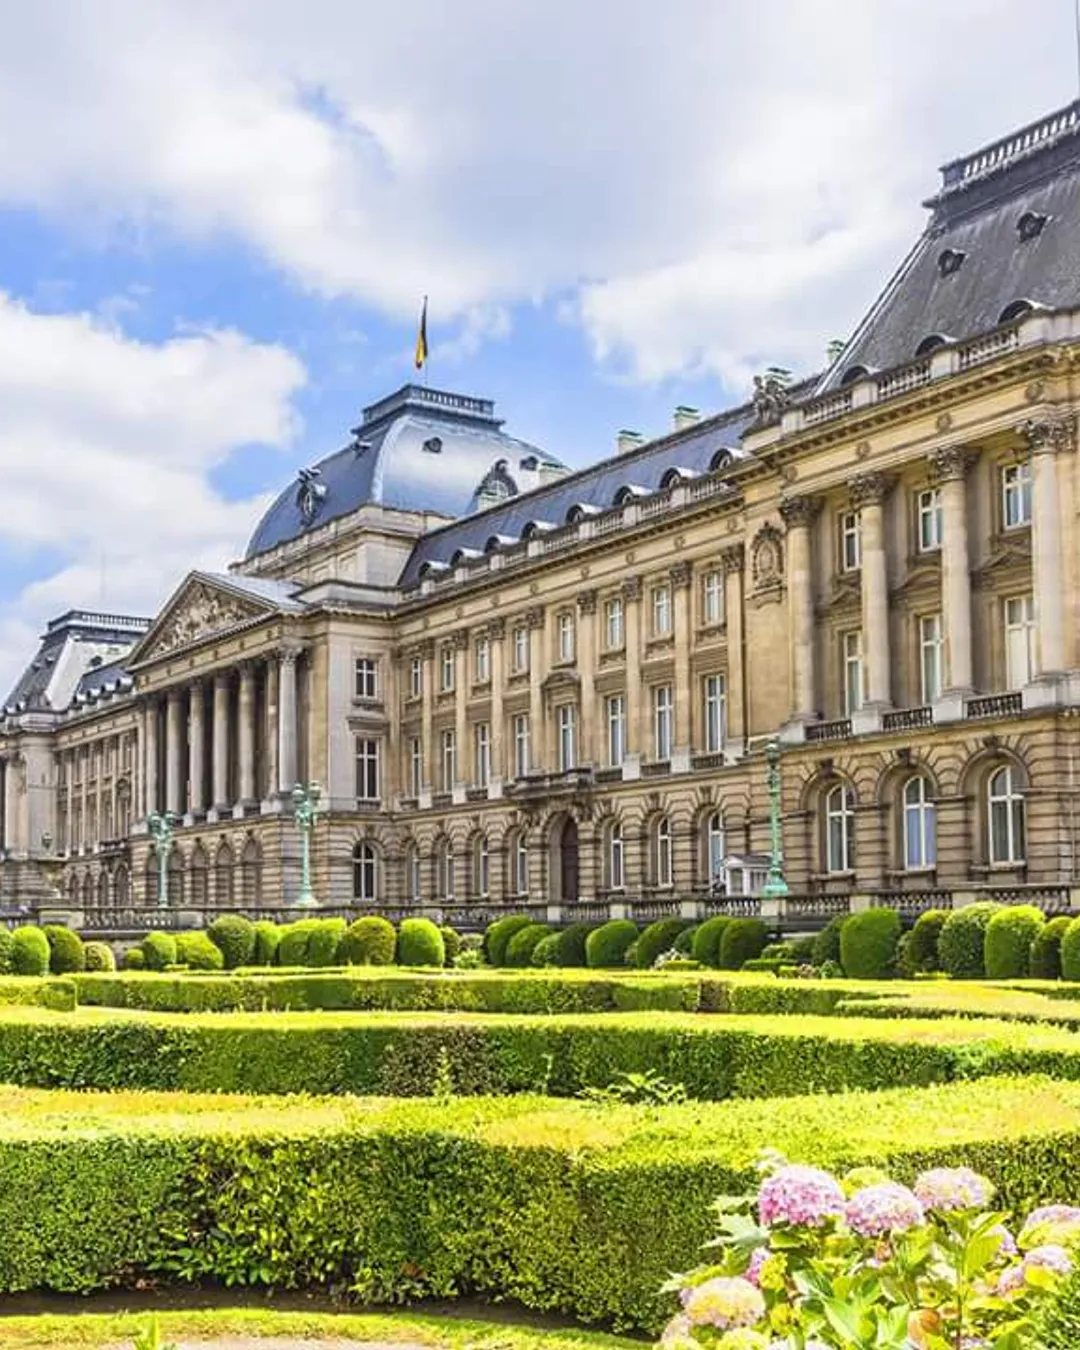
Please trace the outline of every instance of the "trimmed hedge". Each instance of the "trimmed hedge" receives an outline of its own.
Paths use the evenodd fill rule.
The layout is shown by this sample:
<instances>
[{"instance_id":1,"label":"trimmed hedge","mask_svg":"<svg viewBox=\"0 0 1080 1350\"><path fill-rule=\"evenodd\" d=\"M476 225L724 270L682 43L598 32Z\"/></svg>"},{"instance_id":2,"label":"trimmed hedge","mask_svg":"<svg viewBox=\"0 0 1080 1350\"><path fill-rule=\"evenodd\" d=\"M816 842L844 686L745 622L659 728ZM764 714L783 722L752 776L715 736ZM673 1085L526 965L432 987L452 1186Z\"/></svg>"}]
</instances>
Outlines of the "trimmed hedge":
<instances>
[{"instance_id":1,"label":"trimmed hedge","mask_svg":"<svg viewBox=\"0 0 1080 1350\"><path fill-rule=\"evenodd\" d=\"M657 957L668 951L672 950L679 935L688 926L686 921L678 918L656 920L645 927L635 944L635 965L640 969L651 969Z\"/></svg>"},{"instance_id":2,"label":"trimmed hedge","mask_svg":"<svg viewBox=\"0 0 1080 1350\"><path fill-rule=\"evenodd\" d=\"M205 931L198 930L179 933L176 941L178 962L193 970L204 971L216 971L223 970L225 966L225 959L221 950L211 939Z\"/></svg>"},{"instance_id":3,"label":"trimmed hedge","mask_svg":"<svg viewBox=\"0 0 1080 1350\"><path fill-rule=\"evenodd\" d=\"M553 968L557 965L558 947L558 934L554 932L549 932L538 941L532 950L531 963L533 967Z\"/></svg>"},{"instance_id":4,"label":"trimmed hedge","mask_svg":"<svg viewBox=\"0 0 1080 1350\"><path fill-rule=\"evenodd\" d=\"M555 965L562 968L583 968L587 966L586 949L586 940L589 934L593 930L592 926L584 923L573 923L556 933L556 956Z\"/></svg>"},{"instance_id":5,"label":"trimmed hedge","mask_svg":"<svg viewBox=\"0 0 1080 1350\"><path fill-rule=\"evenodd\" d=\"M254 924L255 945L252 960L253 966L268 967L274 965L281 938L281 929L275 922L263 920Z\"/></svg>"},{"instance_id":6,"label":"trimmed hedge","mask_svg":"<svg viewBox=\"0 0 1080 1350\"><path fill-rule=\"evenodd\" d=\"M407 918L401 922L398 934L396 955L398 964L408 967L434 966L441 967L445 965L445 950L442 936L437 925L425 918Z\"/></svg>"},{"instance_id":7,"label":"trimmed hedge","mask_svg":"<svg viewBox=\"0 0 1080 1350\"><path fill-rule=\"evenodd\" d=\"M176 965L178 958L177 939L170 933L156 931L147 934L140 944L146 969L163 972L167 966Z\"/></svg>"},{"instance_id":8,"label":"trimmed hedge","mask_svg":"<svg viewBox=\"0 0 1080 1350\"><path fill-rule=\"evenodd\" d=\"M221 952L226 970L251 965L255 957L256 937L254 925L245 917L238 915L223 915L214 920L207 929L207 935Z\"/></svg>"},{"instance_id":9,"label":"trimmed hedge","mask_svg":"<svg viewBox=\"0 0 1080 1350\"><path fill-rule=\"evenodd\" d=\"M70 1012L76 1007L76 992L74 982L69 978L47 977L35 978L0 976L0 1005L46 1008L58 1012Z\"/></svg>"},{"instance_id":10,"label":"trimmed hedge","mask_svg":"<svg viewBox=\"0 0 1080 1350\"><path fill-rule=\"evenodd\" d=\"M112 949L107 943L99 941L87 941L84 948L85 958L84 970L95 972L111 972L116 970L116 960Z\"/></svg>"},{"instance_id":11,"label":"trimmed hedge","mask_svg":"<svg viewBox=\"0 0 1080 1350\"><path fill-rule=\"evenodd\" d=\"M46 934L39 928L29 924L15 929L12 934L13 943L11 970L16 975L41 977L49 974L50 948Z\"/></svg>"},{"instance_id":12,"label":"trimmed hedge","mask_svg":"<svg viewBox=\"0 0 1080 1350\"><path fill-rule=\"evenodd\" d=\"M1062 978L1071 982L1080 981L1080 917L1071 920L1062 937L1060 947L1060 957Z\"/></svg>"},{"instance_id":13,"label":"trimmed hedge","mask_svg":"<svg viewBox=\"0 0 1080 1350\"><path fill-rule=\"evenodd\" d=\"M707 919L696 928L691 947L691 957L703 965L719 969L720 961L719 949L724 930L731 921L730 917L725 915L717 915Z\"/></svg>"},{"instance_id":14,"label":"trimmed hedge","mask_svg":"<svg viewBox=\"0 0 1080 1350\"><path fill-rule=\"evenodd\" d=\"M310 968L320 968L331 967L339 963L338 952L347 927L346 921L342 918L313 919L306 946L304 964Z\"/></svg>"},{"instance_id":15,"label":"trimmed hedge","mask_svg":"<svg viewBox=\"0 0 1080 1350\"><path fill-rule=\"evenodd\" d=\"M637 940L639 931L636 924L628 919L606 921L587 935L585 945L587 966L594 969L616 968L624 964L627 949Z\"/></svg>"},{"instance_id":16,"label":"trimmed hedge","mask_svg":"<svg viewBox=\"0 0 1080 1350\"><path fill-rule=\"evenodd\" d=\"M444 961L445 967L453 967L456 959L462 948L461 936L457 930L448 925L443 925L439 928L443 939L445 957Z\"/></svg>"},{"instance_id":17,"label":"trimmed hedge","mask_svg":"<svg viewBox=\"0 0 1080 1350\"><path fill-rule=\"evenodd\" d=\"M309 941L317 921L313 919L295 920L281 927L275 961L277 965L291 968L308 966L307 954Z\"/></svg>"},{"instance_id":18,"label":"trimmed hedge","mask_svg":"<svg viewBox=\"0 0 1080 1350\"><path fill-rule=\"evenodd\" d=\"M899 962L901 975L909 977L919 974L936 972L939 968L938 946L941 932L952 911L941 909L928 909L919 915L907 937L906 946Z\"/></svg>"},{"instance_id":19,"label":"trimmed hedge","mask_svg":"<svg viewBox=\"0 0 1080 1350\"><path fill-rule=\"evenodd\" d=\"M360 918L349 925L341 941L339 956L344 964L383 966L393 965L397 940L393 925L383 917L371 915Z\"/></svg>"},{"instance_id":20,"label":"trimmed hedge","mask_svg":"<svg viewBox=\"0 0 1080 1350\"><path fill-rule=\"evenodd\" d=\"M841 954L841 932L849 914L839 914L834 916L814 938L811 953L812 965L821 966L830 961L840 964Z\"/></svg>"},{"instance_id":21,"label":"trimmed hedge","mask_svg":"<svg viewBox=\"0 0 1080 1350\"><path fill-rule=\"evenodd\" d=\"M514 1300L530 1308L655 1332L672 1309L671 1296L659 1292L669 1273L692 1265L715 1230L714 1197L747 1192L755 1183L754 1161L764 1139L787 1157L826 1167L881 1166L905 1183L928 1166L968 1165L992 1178L1005 1208L1075 1199L1075 1158L1080 1142L1080 1087L1005 1081L916 1091L898 1090L865 1097L856 1116L849 1101L825 1098L656 1108L545 1101L368 1102L362 1115L346 1102L209 1102L176 1097L4 1092L0 1160L0 1291L45 1290L84 1292L113 1285L173 1282L347 1290L362 1302L381 1303L461 1296Z\"/></svg>"},{"instance_id":22,"label":"trimmed hedge","mask_svg":"<svg viewBox=\"0 0 1080 1350\"><path fill-rule=\"evenodd\" d=\"M768 928L762 920L755 918L732 918L724 928L719 941L719 965L721 969L740 970L746 961L758 957L768 941Z\"/></svg>"},{"instance_id":23,"label":"trimmed hedge","mask_svg":"<svg viewBox=\"0 0 1080 1350\"><path fill-rule=\"evenodd\" d=\"M675 951L686 957L692 957L692 947L694 939L700 925L694 922L683 927L675 939L673 946Z\"/></svg>"},{"instance_id":24,"label":"trimmed hedge","mask_svg":"<svg viewBox=\"0 0 1080 1350\"><path fill-rule=\"evenodd\" d=\"M1061 948L1064 935L1072 921L1069 916L1062 915L1050 920L1042 926L1036 934L1032 945L1029 960L1029 975L1035 979L1058 980L1062 977Z\"/></svg>"},{"instance_id":25,"label":"trimmed hedge","mask_svg":"<svg viewBox=\"0 0 1080 1350\"><path fill-rule=\"evenodd\" d=\"M994 914L987 925L984 938L984 962L987 978L1001 980L1027 977L1029 970L1031 949L1039 931L1045 926L1046 920L1042 912L1033 905L1008 906Z\"/></svg>"},{"instance_id":26,"label":"trimmed hedge","mask_svg":"<svg viewBox=\"0 0 1080 1350\"><path fill-rule=\"evenodd\" d=\"M141 947L134 947L129 949L124 953L123 964L125 970L138 971L146 969L146 962L145 953Z\"/></svg>"},{"instance_id":27,"label":"trimmed hedge","mask_svg":"<svg viewBox=\"0 0 1080 1350\"><path fill-rule=\"evenodd\" d=\"M1080 1272L1074 1272L1061 1288L1056 1298L1046 1301L1038 1308L1034 1320L1035 1342L1043 1350L1075 1350L1080 1344Z\"/></svg>"},{"instance_id":28,"label":"trimmed hedge","mask_svg":"<svg viewBox=\"0 0 1080 1350\"><path fill-rule=\"evenodd\" d=\"M902 931L900 916L894 909L880 906L851 914L840 930L840 961L845 974L850 978L876 980L892 978L896 972L897 950Z\"/></svg>"},{"instance_id":29,"label":"trimmed hedge","mask_svg":"<svg viewBox=\"0 0 1080 1350\"><path fill-rule=\"evenodd\" d=\"M512 969L531 967L534 950L541 941L553 935L551 928L547 924L533 923L515 933L511 938L506 949L505 964Z\"/></svg>"},{"instance_id":30,"label":"trimmed hedge","mask_svg":"<svg viewBox=\"0 0 1080 1350\"><path fill-rule=\"evenodd\" d=\"M952 912L941 929L938 946L940 968L954 978L961 979L981 978L985 976L985 932L991 920L1001 907L993 902L975 902Z\"/></svg>"},{"instance_id":31,"label":"trimmed hedge","mask_svg":"<svg viewBox=\"0 0 1080 1350\"><path fill-rule=\"evenodd\" d=\"M7 974L12 972L14 941L13 932L5 927L0 926L0 974Z\"/></svg>"},{"instance_id":32,"label":"trimmed hedge","mask_svg":"<svg viewBox=\"0 0 1080 1350\"><path fill-rule=\"evenodd\" d=\"M530 917L518 914L504 916L487 927L483 941L483 952L489 964L496 967L504 965L507 945L514 934L534 922Z\"/></svg>"},{"instance_id":33,"label":"trimmed hedge","mask_svg":"<svg viewBox=\"0 0 1080 1350\"><path fill-rule=\"evenodd\" d=\"M50 973L58 975L72 974L84 970L86 962L84 946L81 937L71 929L61 925L46 925L43 930L50 949L49 968Z\"/></svg>"}]
</instances>

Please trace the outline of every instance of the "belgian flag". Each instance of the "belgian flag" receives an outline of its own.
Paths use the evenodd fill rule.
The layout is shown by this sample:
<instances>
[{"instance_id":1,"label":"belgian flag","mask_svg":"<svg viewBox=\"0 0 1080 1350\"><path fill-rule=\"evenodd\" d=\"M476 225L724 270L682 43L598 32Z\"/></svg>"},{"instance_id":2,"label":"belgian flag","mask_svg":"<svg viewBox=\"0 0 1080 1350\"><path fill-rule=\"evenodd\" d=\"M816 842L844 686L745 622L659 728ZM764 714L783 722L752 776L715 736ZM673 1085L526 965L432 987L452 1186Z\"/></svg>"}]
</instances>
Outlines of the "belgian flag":
<instances>
[{"instance_id":1,"label":"belgian flag","mask_svg":"<svg viewBox=\"0 0 1080 1350\"><path fill-rule=\"evenodd\" d=\"M427 323L427 296L424 296L416 342L414 362L417 370L423 369L427 362L428 356Z\"/></svg>"}]
</instances>

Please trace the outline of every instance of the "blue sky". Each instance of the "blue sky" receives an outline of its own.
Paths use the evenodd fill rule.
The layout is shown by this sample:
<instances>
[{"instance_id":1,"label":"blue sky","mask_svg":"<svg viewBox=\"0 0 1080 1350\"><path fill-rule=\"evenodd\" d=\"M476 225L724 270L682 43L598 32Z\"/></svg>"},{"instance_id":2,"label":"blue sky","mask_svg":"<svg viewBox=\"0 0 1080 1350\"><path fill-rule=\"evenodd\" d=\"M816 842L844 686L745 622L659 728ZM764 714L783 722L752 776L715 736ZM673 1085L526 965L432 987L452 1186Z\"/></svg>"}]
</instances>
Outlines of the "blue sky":
<instances>
[{"instance_id":1,"label":"blue sky","mask_svg":"<svg viewBox=\"0 0 1080 1350\"><path fill-rule=\"evenodd\" d=\"M368 0L44 0L6 14L0 73L0 141L0 460L7 509L0 513L0 682L9 682L47 618L75 604L151 613L191 566L220 566L240 554L269 494L342 442L365 406L409 378L419 297L430 294L431 383L494 398L511 431L578 465L609 452L619 427L662 433L677 403L712 411L746 398L753 372L777 361L804 373L820 365L828 339L846 335L918 232L939 164L1067 101L1076 91L1072 0L874 0L668 0L414 0L407 8Z\"/></svg>"}]
</instances>

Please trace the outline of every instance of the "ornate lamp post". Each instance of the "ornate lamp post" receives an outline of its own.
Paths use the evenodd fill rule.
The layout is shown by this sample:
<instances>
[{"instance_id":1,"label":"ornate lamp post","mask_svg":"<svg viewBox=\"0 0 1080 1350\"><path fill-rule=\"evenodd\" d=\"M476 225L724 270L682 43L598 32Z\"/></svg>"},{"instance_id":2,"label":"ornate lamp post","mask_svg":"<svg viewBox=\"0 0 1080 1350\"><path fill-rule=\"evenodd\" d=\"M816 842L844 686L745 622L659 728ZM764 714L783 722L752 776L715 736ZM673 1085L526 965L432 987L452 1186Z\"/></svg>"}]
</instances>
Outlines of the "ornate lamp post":
<instances>
[{"instance_id":1,"label":"ornate lamp post","mask_svg":"<svg viewBox=\"0 0 1080 1350\"><path fill-rule=\"evenodd\" d=\"M152 839L156 857L158 876L158 907L164 909L168 907L168 859L173 846L174 829L179 823L179 817L168 811L163 813L152 812L147 819L148 831Z\"/></svg>"},{"instance_id":2,"label":"ornate lamp post","mask_svg":"<svg viewBox=\"0 0 1080 1350\"><path fill-rule=\"evenodd\" d=\"M781 786L780 763L781 752L779 741L774 738L769 741L766 747L767 781L769 796L770 826L770 858L768 876L762 892L763 898L776 898L785 897L790 893L784 876L781 819Z\"/></svg>"},{"instance_id":3,"label":"ornate lamp post","mask_svg":"<svg viewBox=\"0 0 1080 1350\"><path fill-rule=\"evenodd\" d=\"M310 838L321 797L321 788L316 782L305 784L297 783L294 787L291 796L294 819L300 836L301 852L301 877L300 892L296 902L298 907L316 908L318 904L312 889L310 859Z\"/></svg>"}]
</instances>

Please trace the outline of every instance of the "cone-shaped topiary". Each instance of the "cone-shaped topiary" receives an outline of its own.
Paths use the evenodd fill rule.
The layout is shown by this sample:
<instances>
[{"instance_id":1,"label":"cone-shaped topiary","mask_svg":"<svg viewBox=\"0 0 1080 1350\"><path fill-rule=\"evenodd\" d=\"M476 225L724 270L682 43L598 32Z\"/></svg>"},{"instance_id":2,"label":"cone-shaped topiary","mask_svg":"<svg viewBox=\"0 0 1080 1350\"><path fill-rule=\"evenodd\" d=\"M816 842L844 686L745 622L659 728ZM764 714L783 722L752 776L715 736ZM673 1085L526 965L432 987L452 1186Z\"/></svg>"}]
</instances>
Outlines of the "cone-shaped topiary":
<instances>
[{"instance_id":1,"label":"cone-shaped topiary","mask_svg":"<svg viewBox=\"0 0 1080 1350\"><path fill-rule=\"evenodd\" d=\"M896 972L897 947L902 933L902 925L898 912L888 907L875 907L849 915L840 932L841 965L845 974L851 978L874 980L891 978Z\"/></svg>"},{"instance_id":2,"label":"cone-shaped topiary","mask_svg":"<svg viewBox=\"0 0 1080 1350\"><path fill-rule=\"evenodd\" d=\"M50 956L49 969L52 974L68 974L85 970L85 953L81 938L71 929L61 925L48 925L43 929L50 948Z\"/></svg>"},{"instance_id":3,"label":"cone-shaped topiary","mask_svg":"<svg viewBox=\"0 0 1080 1350\"><path fill-rule=\"evenodd\" d=\"M437 925L425 918L407 918L401 922L397 944L397 963L404 966L443 966L445 962L445 951L442 936Z\"/></svg>"},{"instance_id":4,"label":"cone-shaped topiary","mask_svg":"<svg viewBox=\"0 0 1080 1350\"><path fill-rule=\"evenodd\" d=\"M224 958L220 949L203 929L179 933L176 942L178 962L193 970L206 971L218 971L224 969Z\"/></svg>"},{"instance_id":5,"label":"cone-shaped topiary","mask_svg":"<svg viewBox=\"0 0 1080 1350\"><path fill-rule=\"evenodd\" d=\"M211 923L207 930L208 937L222 953L225 969L234 969L252 964L255 950L255 927L247 918L237 915L225 915L217 918Z\"/></svg>"},{"instance_id":6,"label":"cone-shaped topiary","mask_svg":"<svg viewBox=\"0 0 1080 1350\"><path fill-rule=\"evenodd\" d=\"M732 918L723 930L719 946L719 965L721 969L740 970L746 961L759 956L768 939L768 930L764 922L756 918Z\"/></svg>"},{"instance_id":7,"label":"cone-shaped topiary","mask_svg":"<svg viewBox=\"0 0 1080 1350\"><path fill-rule=\"evenodd\" d=\"M89 972L110 972L116 970L116 961L113 951L106 943L99 941L90 941L85 944L84 950L85 958L85 969Z\"/></svg>"},{"instance_id":8,"label":"cone-shaped topiary","mask_svg":"<svg viewBox=\"0 0 1080 1350\"><path fill-rule=\"evenodd\" d=\"M672 949L679 935L687 926L685 920L674 918L658 920L646 926L635 946L634 963L639 969L650 969L658 956Z\"/></svg>"},{"instance_id":9,"label":"cone-shaped topiary","mask_svg":"<svg viewBox=\"0 0 1080 1350\"><path fill-rule=\"evenodd\" d=\"M275 964L277 951L281 938L282 930L279 924L265 920L254 923L254 933L255 941L252 964L259 967L268 967Z\"/></svg>"},{"instance_id":10,"label":"cone-shaped topiary","mask_svg":"<svg viewBox=\"0 0 1080 1350\"><path fill-rule=\"evenodd\" d=\"M1068 915L1062 915L1050 920L1038 931L1032 944L1029 960L1029 976L1036 979L1058 980L1062 977L1061 946L1064 935L1072 921Z\"/></svg>"},{"instance_id":11,"label":"cone-shaped topiary","mask_svg":"<svg viewBox=\"0 0 1080 1350\"><path fill-rule=\"evenodd\" d=\"M18 975L43 976L49 973L50 949L48 940L41 928L31 925L15 928L13 933L12 972Z\"/></svg>"},{"instance_id":12,"label":"cone-shaped topiary","mask_svg":"<svg viewBox=\"0 0 1080 1350\"><path fill-rule=\"evenodd\" d=\"M724 930L731 921L730 916L717 915L707 919L696 928L691 947L691 957L702 965L714 968L720 968L720 944Z\"/></svg>"},{"instance_id":13,"label":"cone-shaped topiary","mask_svg":"<svg viewBox=\"0 0 1080 1350\"><path fill-rule=\"evenodd\" d=\"M166 967L177 963L177 940L171 933L155 931L146 935L141 944L146 969L159 971L163 971Z\"/></svg>"},{"instance_id":14,"label":"cone-shaped topiary","mask_svg":"<svg viewBox=\"0 0 1080 1350\"><path fill-rule=\"evenodd\" d=\"M524 968L531 965L533 952L537 944L543 939L552 934L551 928L547 924L533 923L515 933L507 944L505 962L509 968Z\"/></svg>"},{"instance_id":15,"label":"cone-shaped topiary","mask_svg":"<svg viewBox=\"0 0 1080 1350\"><path fill-rule=\"evenodd\" d=\"M638 938L638 927L631 920L609 920L592 931L586 938L586 961L590 968L617 968L623 966L627 949Z\"/></svg>"},{"instance_id":16,"label":"cone-shaped topiary","mask_svg":"<svg viewBox=\"0 0 1080 1350\"><path fill-rule=\"evenodd\" d=\"M346 930L340 944L340 958L344 964L357 965L387 966L393 964L396 950L397 936L393 926L388 920L379 916L365 916L354 921Z\"/></svg>"},{"instance_id":17,"label":"cone-shaped topiary","mask_svg":"<svg viewBox=\"0 0 1080 1350\"><path fill-rule=\"evenodd\" d=\"M1042 912L1033 905L1008 906L992 916L986 928L984 938L984 962L987 977L993 979L1027 978L1029 970L1031 949L1038 932L1045 926L1046 920Z\"/></svg>"},{"instance_id":18,"label":"cone-shaped topiary","mask_svg":"<svg viewBox=\"0 0 1080 1350\"><path fill-rule=\"evenodd\" d=\"M489 925L484 935L483 950L486 959L490 965L497 967L504 965L507 945L514 934L535 921L527 916L518 914L504 916Z\"/></svg>"},{"instance_id":19,"label":"cone-shaped topiary","mask_svg":"<svg viewBox=\"0 0 1080 1350\"><path fill-rule=\"evenodd\" d=\"M898 961L901 975L909 979L918 974L935 972L939 969L938 946L941 931L951 911L940 909L928 909L919 915L906 939L903 952Z\"/></svg>"},{"instance_id":20,"label":"cone-shaped topiary","mask_svg":"<svg viewBox=\"0 0 1080 1350\"><path fill-rule=\"evenodd\" d=\"M986 928L1000 906L992 902L977 902L953 911L943 925L938 942L939 967L953 978L962 979L984 978L985 974L984 945Z\"/></svg>"},{"instance_id":21,"label":"cone-shaped topiary","mask_svg":"<svg viewBox=\"0 0 1080 1350\"><path fill-rule=\"evenodd\" d=\"M582 968L586 966L586 941L589 934L593 930L593 926L583 923L572 923L556 935L557 939L554 964L560 967L571 968Z\"/></svg>"}]
</instances>

